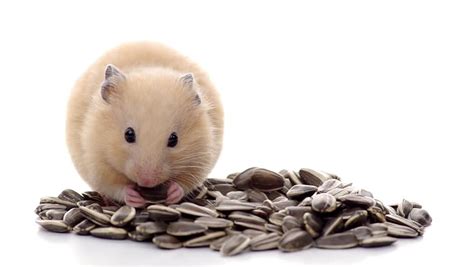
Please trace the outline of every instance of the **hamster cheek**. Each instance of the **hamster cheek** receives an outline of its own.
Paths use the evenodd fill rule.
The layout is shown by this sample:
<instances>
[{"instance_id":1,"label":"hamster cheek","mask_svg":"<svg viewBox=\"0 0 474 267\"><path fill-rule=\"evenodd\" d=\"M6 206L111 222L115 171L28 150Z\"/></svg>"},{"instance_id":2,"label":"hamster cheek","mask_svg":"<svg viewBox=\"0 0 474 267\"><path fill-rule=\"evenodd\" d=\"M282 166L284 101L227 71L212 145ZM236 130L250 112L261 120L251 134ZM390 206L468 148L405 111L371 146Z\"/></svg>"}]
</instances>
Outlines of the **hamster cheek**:
<instances>
[{"instance_id":1,"label":"hamster cheek","mask_svg":"<svg viewBox=\"0 0 474 267\"><path fill-rule=\"evenodd\" d=\"M133 189L133 185L127 185L125 188L125 192L124 201L126 205L133 207L140 207L144 206L146 202L145 201L140 195L138 192Z\"/></svg>"},{"instance_id":2,"label":"hamster cheek","mask_svg":"<svg viewBox=\"0 0 474 267\"><path fill-rule=\"evenodd\" d=\"M168 193L166 201L167 204L171 204L178 203L184 196L184 191L182 187L177 183L173 181L171 181L168 190L167 194Z\"/></svg>"}]
</instances>

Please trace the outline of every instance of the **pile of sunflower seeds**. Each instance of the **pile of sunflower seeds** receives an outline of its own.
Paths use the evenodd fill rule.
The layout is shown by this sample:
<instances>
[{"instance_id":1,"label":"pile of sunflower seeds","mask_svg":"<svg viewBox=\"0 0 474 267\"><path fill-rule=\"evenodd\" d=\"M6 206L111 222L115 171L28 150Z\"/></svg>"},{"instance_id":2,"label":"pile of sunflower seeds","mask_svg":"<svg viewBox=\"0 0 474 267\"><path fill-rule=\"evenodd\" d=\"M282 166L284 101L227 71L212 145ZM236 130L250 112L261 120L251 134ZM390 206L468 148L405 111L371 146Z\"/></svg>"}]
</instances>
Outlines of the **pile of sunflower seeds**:
<instances>
[{"instance_id":1,"label":"pile of sunflower seeds","mask_svg":"<svg viewBox=\"0 0 474 267\"><path fill-rule=\"evenodd\" d=\"M342 182L338 176L324 172L303 168L298 172L283 170L278 173L266 169L253 167L239 173L230 174L226 179L210 178L201 186L186 196L181 203L172 205L152 204L140 209L119 205L108 205L98 192L90 191L80 194L70 189L66 189L57 197L43 197L35 211L38 216L37 223L48 231L64 233L68 232L110 239L130 239L136 241L152 241L158 248L167 249L202 247L208 247L227 256L235 255L247 251L257 251L275 249L287 252L299 251L313 247L327 249L345 249L355 247L375 247L391 245L399 238L413 238L423 235L425 227L431 224L431 216L418 203L405 200L396 205L386 205L379 200L374 198L371 192L353 187L351 183Z\"/></svg>"}]
</instances>

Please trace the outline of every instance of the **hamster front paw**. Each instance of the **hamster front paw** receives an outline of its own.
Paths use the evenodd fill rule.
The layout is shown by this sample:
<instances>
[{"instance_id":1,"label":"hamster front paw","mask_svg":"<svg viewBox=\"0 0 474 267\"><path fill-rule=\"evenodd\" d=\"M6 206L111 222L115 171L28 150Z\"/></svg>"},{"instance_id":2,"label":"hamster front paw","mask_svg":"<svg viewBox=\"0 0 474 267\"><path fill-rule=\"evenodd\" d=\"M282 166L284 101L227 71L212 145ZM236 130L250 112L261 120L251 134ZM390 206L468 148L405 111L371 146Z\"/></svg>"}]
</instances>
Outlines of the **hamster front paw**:
<instances>
[{"instance_id":1,"label":"hamster front paw","mask_svg":"<svg viewBox=\"0 0 474 267\"><path fill-rule=\"evenodd\" d=\"M142 207L144 206L146 202L144 198L134 189L134 185L127 185L125 188L125 192L124 201L126 205L133 207Z\"/></svg>"},{"instance_id":2,"label":"hamster front paw","mask_svg":"<svg viewBox=\"0 0 474 267\"><path fill-rule=\"evenodd\" d=\"M168 187L166 203L168 204L172 204L177 203L184 197L184 191L182 187L177 183L173 181L170 181L169 187Z\"/></svg>"}]
</instances>

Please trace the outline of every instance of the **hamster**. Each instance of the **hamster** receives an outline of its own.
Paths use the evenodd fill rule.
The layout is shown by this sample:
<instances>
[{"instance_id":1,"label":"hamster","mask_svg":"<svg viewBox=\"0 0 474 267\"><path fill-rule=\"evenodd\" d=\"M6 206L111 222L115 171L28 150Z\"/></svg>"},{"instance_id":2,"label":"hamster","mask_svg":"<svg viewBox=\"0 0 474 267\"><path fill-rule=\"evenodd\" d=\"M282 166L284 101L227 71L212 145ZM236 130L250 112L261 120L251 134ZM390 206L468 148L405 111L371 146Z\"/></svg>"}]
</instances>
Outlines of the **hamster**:
<instances>
[{"instance_id":1,"label":"hamster","mask_svg":"<svg viewBox=\"0 0 474 267\"><path fill-rule=\"evenodd\" d=\"M66 136L68 148L75 167L80 175L92 189L98 191L107 198L135 207L145 206L145 201L135 189L136 185L143 187L154 187L165 182L169 185L166 203L178 203L185 194L191 191L202 183L216 163L222 147L224 120L223 108L217 91L204 71L196 64L174 50L161 44L152 42L137 42L124 44L109 51L88 68L75 84L69 99L66 126Z\"/></svg>"}]
</instances>

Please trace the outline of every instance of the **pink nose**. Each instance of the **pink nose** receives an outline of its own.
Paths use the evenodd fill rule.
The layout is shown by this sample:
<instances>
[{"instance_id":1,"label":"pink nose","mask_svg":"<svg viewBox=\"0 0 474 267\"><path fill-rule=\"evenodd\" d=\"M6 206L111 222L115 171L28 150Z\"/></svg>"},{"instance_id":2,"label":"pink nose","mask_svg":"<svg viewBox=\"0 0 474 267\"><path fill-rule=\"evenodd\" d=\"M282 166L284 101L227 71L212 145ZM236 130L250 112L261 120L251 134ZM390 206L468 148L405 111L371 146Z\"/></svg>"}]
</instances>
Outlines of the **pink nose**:
<instances>
[{"instance_id":1,"label":"pink nose","mask_svg":"<svg viewBox=\"0 0 474 267\"><path fill-rule=\"evenodd\" d=\"M159 181L157 179L149 178L138 178L137 181L138 185L144 187L152 187L157 186Z\"/></svg>"}]
</instances>

